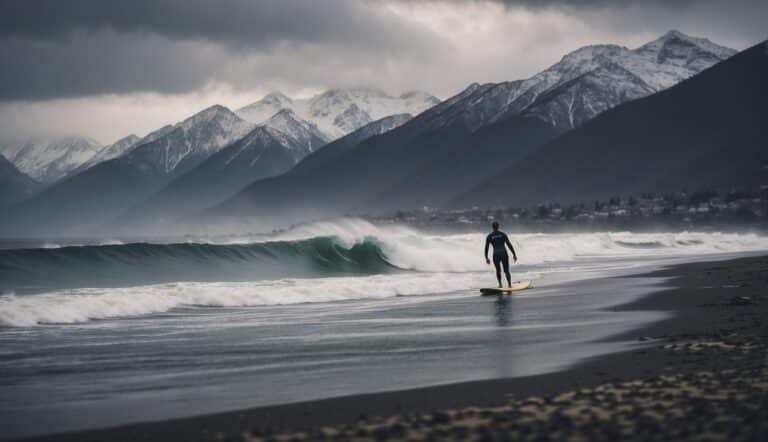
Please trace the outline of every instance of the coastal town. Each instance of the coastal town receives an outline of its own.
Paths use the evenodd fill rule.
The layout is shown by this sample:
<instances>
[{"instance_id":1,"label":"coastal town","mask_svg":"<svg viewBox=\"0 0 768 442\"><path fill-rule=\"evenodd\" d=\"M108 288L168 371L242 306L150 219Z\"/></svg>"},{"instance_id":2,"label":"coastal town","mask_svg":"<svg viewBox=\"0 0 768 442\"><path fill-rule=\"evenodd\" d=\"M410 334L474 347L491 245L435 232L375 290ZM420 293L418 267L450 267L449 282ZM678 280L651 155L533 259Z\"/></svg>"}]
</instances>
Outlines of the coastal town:
<instances>
[{"instance_id":1,"label":"coastal town","mask_svg":"<svg viewBox=\"0 0 768 442\"><path fill-rule=\"evenodd\" d=\"M607 200L568 204L545 202L533 207L477 207L450 210L426 207L417 210L399 211L389 216L368 216L369 221L379 224L399 223L424 228L463 227L468 230L483 229L492 220L500 221L511 231L542 231L620 229L649 230L664 228L712 230L733 229L768 230L768 184L758 189L722 192L712 191L665 193L623 197L617 195Z\"/></svg>"}]
</instances>

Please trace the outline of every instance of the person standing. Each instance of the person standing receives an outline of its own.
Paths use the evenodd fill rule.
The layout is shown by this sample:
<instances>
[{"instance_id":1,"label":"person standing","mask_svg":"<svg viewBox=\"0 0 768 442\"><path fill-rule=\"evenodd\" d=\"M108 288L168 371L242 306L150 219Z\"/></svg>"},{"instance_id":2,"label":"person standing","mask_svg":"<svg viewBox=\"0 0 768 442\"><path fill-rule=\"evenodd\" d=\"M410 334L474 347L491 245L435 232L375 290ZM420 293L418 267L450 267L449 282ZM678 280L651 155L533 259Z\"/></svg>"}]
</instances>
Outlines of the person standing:
<instances>
[{"instance_id":1,"label":"person standing","mask_svg":"<svg viewBox=\"0 0 768 442\"><path fill-rule=\"evenodd\" d=\"M486 259L486 263L490 265L491 261L488 257L489 246L493 246L493 263L495 267L498 284L500 289L502 286L501 274L502 266L505 274L508 287L511 287L511 277L509 267L509 257L505 248L508 247L512 253L512 255L515 263L517 259L516 253L506 234L499 230L499 223L494 221L492 224L493 231L486 237L485 249L484 253Z\"/></svg>"}]
</instances>

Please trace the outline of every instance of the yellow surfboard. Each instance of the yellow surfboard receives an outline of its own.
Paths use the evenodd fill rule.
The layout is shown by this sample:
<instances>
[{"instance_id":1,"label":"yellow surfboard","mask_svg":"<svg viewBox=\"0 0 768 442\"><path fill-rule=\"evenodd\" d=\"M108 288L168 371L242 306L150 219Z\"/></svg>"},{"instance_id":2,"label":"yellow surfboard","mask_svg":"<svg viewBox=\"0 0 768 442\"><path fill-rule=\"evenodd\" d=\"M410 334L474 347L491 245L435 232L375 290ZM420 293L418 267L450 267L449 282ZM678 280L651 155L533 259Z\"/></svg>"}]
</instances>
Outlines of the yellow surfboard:
<instances>
[{"instance_id":1,"label":"yellow surfboard","mask_svg":"<svg viewBox=\"0 0 768 442\"><path fill-rule=\"evenodd\" d=\"M481 288L480 291L482 295L495 295L514 292L531 288L531 281L519 281L512 284L511 287L505 288Z\"/></svg>"}]
</instances>

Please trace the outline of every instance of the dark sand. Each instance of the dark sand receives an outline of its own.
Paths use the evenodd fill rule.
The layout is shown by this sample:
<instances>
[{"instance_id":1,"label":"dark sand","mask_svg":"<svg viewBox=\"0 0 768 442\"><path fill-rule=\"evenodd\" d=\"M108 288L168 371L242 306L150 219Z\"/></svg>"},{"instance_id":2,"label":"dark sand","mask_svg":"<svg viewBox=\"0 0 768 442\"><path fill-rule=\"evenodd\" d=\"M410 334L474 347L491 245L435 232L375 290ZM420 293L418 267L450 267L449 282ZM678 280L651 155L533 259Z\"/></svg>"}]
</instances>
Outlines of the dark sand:
<instances>
[{"instance_id":1,"label":"dark sand","mask_svg":"<svg viewBox=\"0 0 768 442\"><path fill-rule=\"evenodd\" d=\"M236 411L205 416L131 425L116 428L25 439L39 441L121 441L286 440L618 440L768 440L768 258L764 257L681 265L648 275L673 277L673 289L661 291L615 310L659 310L675 312L672 318L615 338L636 339L648 344L641 349L595 358L563 372L521 378L490 380L383 393L368 394Z\"/></svg>"}]
</instances>

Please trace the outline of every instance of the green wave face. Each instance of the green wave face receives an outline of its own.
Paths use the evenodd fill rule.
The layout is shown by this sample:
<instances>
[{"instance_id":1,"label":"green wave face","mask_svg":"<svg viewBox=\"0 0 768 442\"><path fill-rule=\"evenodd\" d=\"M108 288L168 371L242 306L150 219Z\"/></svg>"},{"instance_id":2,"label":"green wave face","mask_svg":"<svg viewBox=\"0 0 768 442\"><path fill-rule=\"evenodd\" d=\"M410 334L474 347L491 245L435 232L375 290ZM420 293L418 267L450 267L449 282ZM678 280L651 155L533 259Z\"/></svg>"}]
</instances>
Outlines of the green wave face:
<instances>
[{"instance_id":1,"label":"green wave face","mask_svg":"<svg viewBox=\"0 0 768 442\"><path fill-rule=\"evenodd\" d=\"M180 281L250 281L296 277L315 277L385 273L398 270L387 259L378 242L370 237L349 247L332 237L318 237L305 240L226 245L191 243L165 244L136 243L121 245L77 246L48 249L32 249L0 250L0 290L22 292L45 290L56 288L123 286Z\"/></svg>"}]
</instances>

